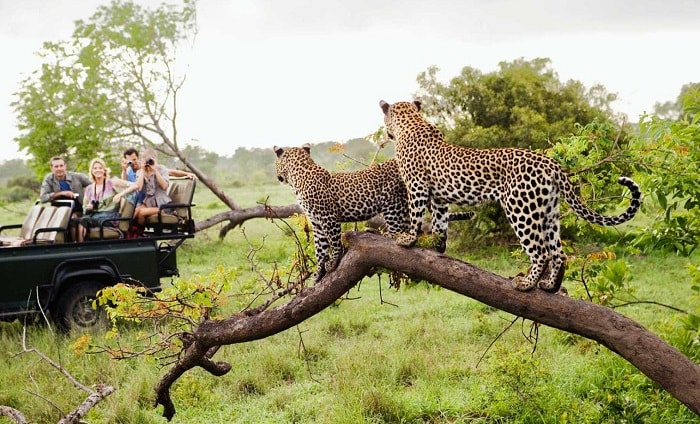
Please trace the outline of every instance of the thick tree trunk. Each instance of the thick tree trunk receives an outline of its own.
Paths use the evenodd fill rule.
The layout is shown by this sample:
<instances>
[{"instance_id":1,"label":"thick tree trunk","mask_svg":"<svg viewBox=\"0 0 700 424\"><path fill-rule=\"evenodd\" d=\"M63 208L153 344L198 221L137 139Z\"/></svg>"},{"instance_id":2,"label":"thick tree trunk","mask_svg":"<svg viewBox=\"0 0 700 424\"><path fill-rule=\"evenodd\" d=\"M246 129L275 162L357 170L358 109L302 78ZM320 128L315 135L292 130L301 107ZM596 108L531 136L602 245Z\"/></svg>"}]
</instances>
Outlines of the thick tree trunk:
<instances>
[{"instance_id":1,"label":"thick tree trunk","mask_svg":"<svg viewBox=\"0 0 700 424\"><path fill-rule=\"evenodd\" d=\"M256 340L284 331L321 311L343 295L366 275L371 275L374 269L380 267L400 271L414 277L425 280L512 314L597 341L621 356L697 414L700 414L700 367L671 346L635 322L609 309L592 303L541 291L521 292L512 288L509 280L455 259L421 248L406 249L379 235L368 233L349 232L345 234L348 250L337 269L324 277L321 281L282 305L257 313L240 313L220 321L208 321L201 324L194 333L192 342L182 357L161 380L156 387L157 396L156 403L164 406L164 416L170 420L176 411L169 397L170 386L185 372L195 366L201 366L216 375L221 375L228 371L227 364L212 362L210 358L218 346Z\"/></svg>"}]
</instances>

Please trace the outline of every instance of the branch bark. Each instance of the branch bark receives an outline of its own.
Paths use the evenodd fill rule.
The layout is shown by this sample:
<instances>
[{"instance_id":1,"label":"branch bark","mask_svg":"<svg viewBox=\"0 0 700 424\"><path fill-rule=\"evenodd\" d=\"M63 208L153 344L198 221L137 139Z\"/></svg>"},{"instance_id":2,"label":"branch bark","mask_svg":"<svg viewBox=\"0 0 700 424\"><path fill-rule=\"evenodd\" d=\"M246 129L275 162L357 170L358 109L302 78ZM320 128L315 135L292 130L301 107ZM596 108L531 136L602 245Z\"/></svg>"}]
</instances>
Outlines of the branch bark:
<instances>
[{"instance_id":1,"label":"branch bark","mask_svg":"<svg viewBox=\"0 0 700 424\"><path fill-rule=\"evenodd\" d=\"M219 238L223 239L229 231L233 230L237 226L242 225L245 221L255 218L285 218L297 213L303 213L303 209L297 204L282 206L271 206L259 205L247 208L232 210L220 213L204 220L197 221L194 231L198 232L211 227L225 221L230 221L219 231Z\"/></svg>"},{"instance_id":2,"label":"branch bark","mask_svg":"<svg viewBox=\"0 0 700 424\"><path fill-rule=\"evenodd\" d=\"M512 288L509 280L456 259L421 248L405 249L383 236L370 233L348 232L344 236L349 247L337 269L324 277L321 281L282 305L254 314L243 312L222 320L204 322L194 331L193 340L181 358L156 385L156 403L164 406L163 416L171 420L176 411L169 395L170 386L186 371L198 365L219 376L229 370L221 363L213 363L207 352L218 346L256 340L284 331L321 311L342 296L365 276L370 275L379 267L400 271L413 277L425 280L509 313L597 341L628 361L694 412L700 415L700 367L674 348L636 322L600 305L542 291L521 292Z\"/></svg>"}]
</instances>

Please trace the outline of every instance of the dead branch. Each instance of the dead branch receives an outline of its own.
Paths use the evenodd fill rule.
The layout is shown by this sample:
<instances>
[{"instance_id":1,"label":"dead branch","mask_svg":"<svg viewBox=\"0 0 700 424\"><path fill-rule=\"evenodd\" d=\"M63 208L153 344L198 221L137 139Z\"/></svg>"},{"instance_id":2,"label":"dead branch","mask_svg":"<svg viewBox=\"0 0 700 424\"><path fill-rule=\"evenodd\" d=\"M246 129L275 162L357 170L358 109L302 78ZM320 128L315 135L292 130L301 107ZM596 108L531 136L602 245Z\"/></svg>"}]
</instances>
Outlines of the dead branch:
<instances>
[{"instance_id":1,"label":"dead branch","mask_svg":"<svg viewBox=\"0 0 700 424\"><path fill-rule=\"evenodd\" d=\"M222 375L230 369L229 364L212 362L209 353L213 347L257 340L276 334L298 324L329 306L365 277L379 267L402 272L414 278L421 279L520 317L597 341L629 362L694 412L700 415L700 367L674 348L636 322L608 308L585 301L535 290L530 292L521 292L512 288L509 280L456 259L421 248L405 249L383 236L370 233L349 232L345 234L348 249L337 269L324 277L321 281L282 305L251 315L240 313L219 321L204 321L192 334L193 341L180 358L156 385L156 405L164 405L163 416L171 420L176 411L170 396L170 388L183 373L196 366L205 368L215 375Z\"/></svg>"},{"instance_id":2,"label":"dead branch","mask_svg":"<svg viewBox=\"0 0 700 424\"><path fill-rule=\"evenodd\" d=\"M247 208L231 210L223 212L201 221L197 221L195 229L198 232L216 225L225 221L230 221L219 231L219 238L224 238L228 232L241 225L247 220L255 218L269 218L273 217L280 218L285 218L297 213L304 213L297 204L282 206L271 206L259 205Z\"/></svg>"},{"instance_id":3,"label":"dead branch","mask_svg":"<svg viewBox=\"0 0 700 424\"><path fill-rule=\"evenodd\" d=\"M94 390L75 410L68 414L57 423L60 424L77 424L89 411L93 407L99 402L114 392L115 388L111 386L103 384L99 384L95 386Z\"/></svg>"},{"instance_id":4,"label":"dead branch","mask_svg":"<svg viewBox=\"0 0 700 424\"><path fill-rule=\"evenodd\" d=\"M25 416L19 411L13 408L6 406L0 406L0 417L4 416L9 418L13 420L17 424L26 424L27 421Z\"/></svg>"}]
</instances>

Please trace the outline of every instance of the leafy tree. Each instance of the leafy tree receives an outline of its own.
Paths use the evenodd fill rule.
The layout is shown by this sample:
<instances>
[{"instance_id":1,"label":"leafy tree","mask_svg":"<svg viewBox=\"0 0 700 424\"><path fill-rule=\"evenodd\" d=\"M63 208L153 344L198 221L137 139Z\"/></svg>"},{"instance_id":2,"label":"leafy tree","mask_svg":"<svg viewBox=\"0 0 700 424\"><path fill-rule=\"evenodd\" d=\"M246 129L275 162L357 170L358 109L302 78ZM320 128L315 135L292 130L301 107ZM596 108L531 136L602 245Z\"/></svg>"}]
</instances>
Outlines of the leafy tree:
<instances>
[{"instance_id":1,"label":"leafy tree","mask_svg":"<svg viewBox=\"0 0 700 424\"><path fill-rule=\"evenodd\" d=\"M684 99L693 93L697 96L698 90L700 90L700 83L689 83L682 86L680 93L675 101L657 102L654 106L654 115L661 119L668 120L681 120L688 111L684 106ZM686 98L685 103L690 102Z\"/></svg>"},{"instance_id":2,"label":"leafy tree","mask_svg":"<svg viewBox=\"0 0 700 424\"><path fill-rule=\"evenodd\" d=\"M608 121L612 116L611 104L616 98L615 94L608 93L602 85L596 85L587 91L581 82L572 80L562 83L552 68L550 59L539 58L528 61L521 58L511 62L501 62L497 71L486 73L471 67L464 67L459 75L444 84L437 80L437 68L432 67L418 76L419 94L424 103L423 113L443 130L447 141L455 144L478 148L493 147L520 147L534 149L544 149L560 137L567 136L574 132L575 124L587 124L595 120Z\"/></svg>"},{"instance_id":3,"label":"leafy tree","mask_svg":"<svg viewBox=\"0 0 700 424\"><path fill-rule=\"evenodd\" d=\"M181 8L165 4L154 10L141 7L133 2L115 0L108 6L100 6L88 21L77 21L71 40L45 43L39 55L45 60L40 69L21 82L14 106L21 133L16 140L22 149L31 154L31 163L38 175L45 173L49 158L54 155L63 155L78 167L84 167L90 159L96 156L104 157L114 167L124 145L154 145L167 154L174 154L178 147L175 121L177 92L184 79L178 80L172 68L178 45L194 37L196 30L195 2L184 0Z\"/></svg>"},{"instance_id":4,"label":"leafy tree","mask_svg":"<svg viewBox=\"0 0 700 424\"><path fill-rule=\"evenodd\" d=\"M15 140L33 157L31 164L38 176L45 173L47 160L57 153L69 158L76 168L87 168L87 162L96 155L105 158L109 166L115 169L124 146L152 147L161 153L161 162L167 162L168 155L174 157L190 170L231 210L198 223L197 230L211 227L225 220L230 222L220 232L221 237L245 219L268 216L271 210L276 216L284 217L299 211L298 205L242 208L221 189L187 154L192 152L181 147L177 128L178 96L186 77L180 73L176 61L178 50L193 42L197 32L195 0L183 0L179 6L164 3L156 9L145 8L129 0L113 0L109 6L100 6L87 21L77 21L72 38L67 41L45 43L40 55L46 60L42 67L22 82L13 106L17 114L21 135Z\"/></svg>"},{"instance_id":5,"label":"leafy tree","mask_svg":"<svg viewBox=\"0 0 700 424\"><path fill-rule=\"evenodd\" d=\"M667 247L684 255L690 255L700 243L700 172L697 167L700 162L700 105L700 87L685 85L680 96L682 108L682 118L678 120L670 120L655 116L643 117L639 125L639 134L635 141L634 146L640 164L642 180L652 201L647 203L647 213L658 216L649 227L640 233L634 242L641 248Z\"/></svg>"}]
</instances>

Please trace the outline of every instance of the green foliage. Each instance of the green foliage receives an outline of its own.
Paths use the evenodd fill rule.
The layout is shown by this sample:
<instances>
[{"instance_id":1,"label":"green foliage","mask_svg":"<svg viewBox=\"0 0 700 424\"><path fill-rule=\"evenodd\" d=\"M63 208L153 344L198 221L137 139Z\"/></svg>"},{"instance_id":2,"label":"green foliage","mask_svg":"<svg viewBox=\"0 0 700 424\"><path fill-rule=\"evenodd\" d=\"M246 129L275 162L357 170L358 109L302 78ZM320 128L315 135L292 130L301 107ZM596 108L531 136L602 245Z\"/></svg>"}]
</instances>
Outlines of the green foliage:
<instances>
[{"instance_id":1,"label":"green foliage","mask_svg":"<svg viewBox=\"0 0 700 424\"><path fill-rule=\"evenodd\" d=\"M178 409L174 422L358 423L394 419L406 423L523 422L617 423L636 414L646 422L693 422L695 415L610 351L579 337L562 341L561 332L541 326L536 353L515 326L490 346L513 317L451 292L417 285L409 290L389 290L385 278L370 277L348 293L338 304L303 322L299 327L258 341L222 347L213 359L230 363L233 369L220 379L195 368L174 385L171 393ZM27 330L28 342L60 361L68 369L78 374L82 383L107 382L118 388L112 396L94 408L85 420L95 424L120 422L161 423L160 410L153 407L153 387L165 372L163 362L146 357L114 361L107 355L89 354L97 346L143 346L161 336L151 322L129 323L118 323L119 336L106 340L104 333L73 334L69 337L52 334L46 326L30 326ZM292 234L305 238L303 229L292 222L293 231L268 220L253 220L222 242L217 236L217 228L204 231L178 248L178 262L183 278L174 283L185 288L198 281L208 284L219 278L218 265L232 274L220 315L239 312L251 298L240 297L242 291L253 295L260 288L259 271L268 272L277 264L288 270L297 248ZM84 400L85 395L31 355L18 355L23 333L22 323L0 323L0 382L0 404L21 408L32 422L57 422L58 413L52 404L68 411ZM677 273L689 260L658 251L653 257L618 256L601 258L599 262L626 260L635 279L627 284L640 299L660 299L693 311L698 302L677 286L688 286L688 273ZM626 309L624 313L680 347L681 322L673 312L659 313L658 306L640 305ZM513 275L515 260L503 246L473 251L468 261L501 275ZM292 199L290 188L277 184L232 190L232 194L250 204L265 194L278 203ZM196 192L197 205L214 204L211 192ZM196 216L202 220L220 211L197 207ZM581 284L569 279L565 284L572 293ZM247 257L252 251L261 268L254 268ZM160 330L184 320L163 320ZM587 256L567 250L568 257ZM451 255L464 258L450 246ZM26 204L16 208L26 213Z\"/></svg>"},{"instance_id":2,"label":"green foliage","mask_svg":"<svg viewBox=\"0 0 700 424\"><path fill-rule=\"evenodd\" d=\"M571 296L585 298L595 303L612 307L622 303L635 300L635 291L632 285L633 273L629 263L624 259L619 259L613 251L607 249L600 251L596 251L586 254L578 254L571 251L567 253L568 258L566 280L583 283L569 286Z\"/></svg>"},{"instance_id":3,"label":"green foliage","mask_svg":"<svg viewBox=\"0 0 700 424\"><path fill-rule=\"evenodd\" d=\"M21 148L32 156L31 163L37 175L44 175L50 156L63 155L75 169L86 168L89 161L96 156L106 159L110 168L115 169L124 146L155 142L150 137L155 136L157 141L168 141L168 131L174 134L173 128L167 127L173 112L168 98L179 87L173 76L174 55L178 46L192 36L196 30L195 1L184 0L181 8L165 4L156 9L145 8L131 1L114 0L107 6L99 6L94 14L86 21L77 21L71 40L45 43L39 54L44 60L42 66L23 81L13 104L21 134L16 140Z\"/></svg>"},{"instance_id":4,"label":"green foliage","mask_svg":"<svg viewBox=\"0 0 700 424\"><path fill-rule=\"evenodd\" d=\"M695 307L679 319L680 325L676 335L677 339L677 345L680 345L679 349L690 358L697 362L700 358L700 305L700 276L700 266L693 264L688 264L688 270L692 280L690 302Z\"/></svg>"},{"instance_id":5,"label":"green foliage","mask_svg":"<svg viewBox=\"0 0 700 424\"><path fill-rule=\"evenodd\" d=\"M653 202L646 211L654 217L653 223L640 232L634 242L636 246L642 249L667 248L686 256L690 255L697 247L700 242L700 172L698 165L700 161L700 114L694 113L700 109L700 90L691 88L683 95L684 119L671 121L652 116L643 118L639 125L639 133L635 143L639 166L645 172L642 176L647 195Z\"/></svg>"},{"instance_id":6,"label":"green foliage","mask_svg":"<svg viewBox=\"0 0 700 424\"><path fill-rule=\"evenodd\" d=\"M446 85L437 81L437 68L433 67L418 76L424 115L436 122L443 132L447 141L455 144L478 148L493 147L520 147L534 149L545 149L550 141L569 135L577 123L585 124L597 119L605 121L611 116L610 105L615 99L615 95L607 93L603 87L596 86L587 91L581 82L570 80L565 83L560 82L548 59L540 58L529 61L520 58L512 62L501 62L497 71L485 73L471 67L466 67Z\"/></svg>"},{"instance_id":7,"label":"green foliage","mask_svg":"<svg viewBox=\"0 0 700 424\"><path fill-rule=\"evenodd\" d=\"M118 338L120 331L118 323L125 322L139 324L147 321L154 330L153 336L137 340L134 347L119 341L112 345L100 346L115 358L123 358L139 355L150 355L167 358L181 350L185 335L191 333L196 326L204 320L220 318L222 309L229 300L227 293L231 290L232 281L236 281L236 270L220 266L206 278L196 276L189 279L178 278L158 293L148 293L140 286L121 284L107 287L99 292L95 304L104 307L112 324L111 330L106 333L105 339L107 343ZM75 350L82 349L86 341L82 341Z\"/></svg>"}]
</instances>

